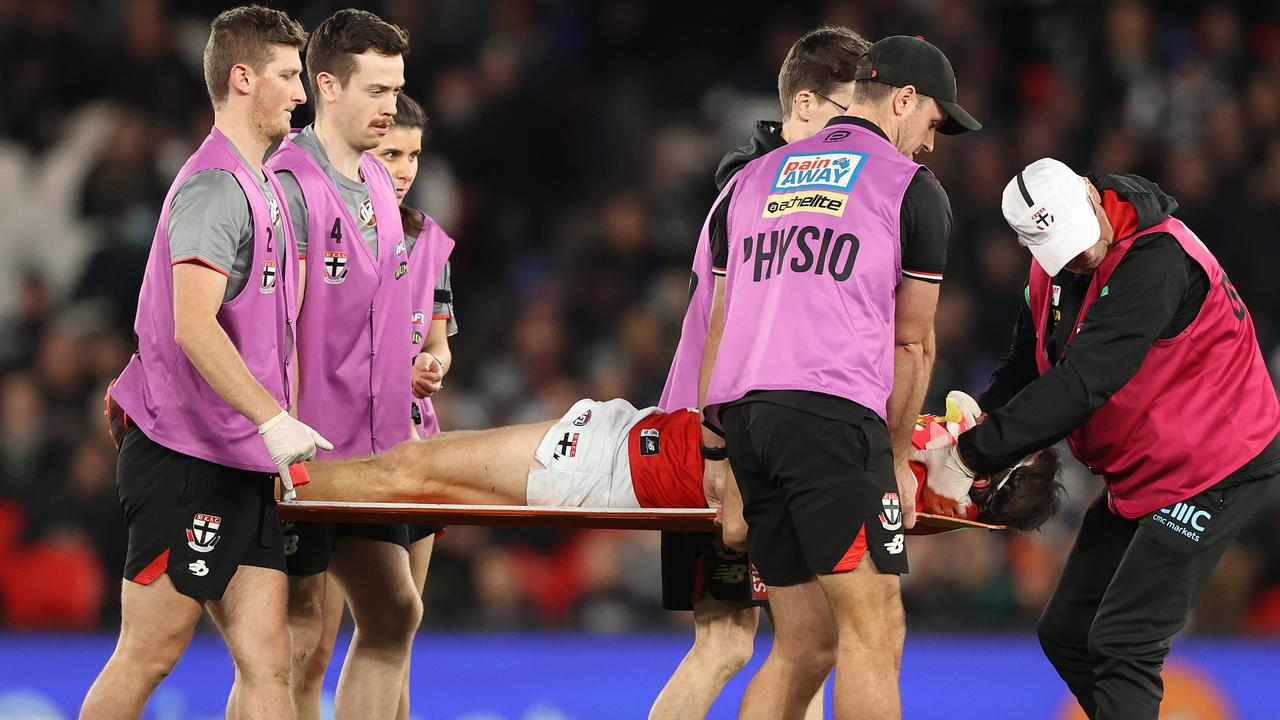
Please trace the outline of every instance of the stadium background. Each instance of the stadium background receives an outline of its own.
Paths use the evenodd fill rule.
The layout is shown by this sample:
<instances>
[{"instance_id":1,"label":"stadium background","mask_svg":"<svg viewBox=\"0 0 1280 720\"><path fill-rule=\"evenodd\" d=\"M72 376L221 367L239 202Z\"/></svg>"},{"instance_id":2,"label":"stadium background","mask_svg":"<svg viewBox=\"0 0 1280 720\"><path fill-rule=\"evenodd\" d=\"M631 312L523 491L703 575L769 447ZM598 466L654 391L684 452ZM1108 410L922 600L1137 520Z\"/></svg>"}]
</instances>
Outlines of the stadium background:
<instances>
[{"instance_id":1,"label":"stadium background","mask_svg":"<svg viewBox=\"0 0 1280 720\"><path fill-rule=\"evenodd\" d=\"M804 31L822 23L846 24L868 37L919 33L946 50L956 66L963 103L987 125L979 135L940 139L928 163L949 193L957 221L937 324L939 353L928 407L952 386L978 392L1005 347L1022 292L1027 260L998 214L1000 190L1013 172L1032 159L1052 154L1077 168L1135 172L1156 180L1182 203L1179 214L1217 254L1248 304L1272 368L1280 367L1280 242L1280 5L1259 0L1233 2L892 0L783 4L557 0L391 0L362 4L412 32L406 90L426 105L434 127L412 203L429 211L457 240L454 280L461 334L454 338L455 366L437 403L446 430L554 417L582 396L656 402L678 334L693 243L714 191L712 172L724 150L743 143L754 119L777 119L776 74L787 48ZM198 62L211 16L229 3L149 0L0 0L0 625L0 719L49 702L53 718L69 713L111 649L125 537L114 488L114 455L101 418L101 391L133 351L130 327L146 254L167 183L212 123ZM440 717L585 718L639 715L690 639L689 616L660 610L657 533L546 531L453 527L436 546L415 674L422 709L456 686L432 669L444 652L510 658L509 674L541 662L529 639L554 649L574 672L549 677L565 689L593 686L595 665L634 646L646 674L601 706L515 704L483 716L484 705L440 706ZM911 632L904 681L908 698L923 692L913 668L943 657L972 668L1004 663L1003 677L978 671L976 688L1027 683L1045 697L1042 706L1010 706L1008 717L1045 717L1065 694L1029 635L1098 482L1076 467L1068 475L1070 505L1042 532L1030 535L963 533L911 542L912 571L903 585ZM1280 499L1275 496L1221 563L1191 620L1185 660L1192 674L1219 684L1208 694L1234 706L1193 717L1276 717L1274 688L1241 681L1280 659ZM203 698L216 716L229 668L215 643L197 646L166 687ZM311 28L343 2L275 2ZM153 703L153 717L197 717L197 709L167 711ZM997 640L965 655L976 634L996 633ZM309 104L295 112L295 125L310 120ZM1229 656L1257 660L1223 666Z\"/></svg>"}]
</instances>

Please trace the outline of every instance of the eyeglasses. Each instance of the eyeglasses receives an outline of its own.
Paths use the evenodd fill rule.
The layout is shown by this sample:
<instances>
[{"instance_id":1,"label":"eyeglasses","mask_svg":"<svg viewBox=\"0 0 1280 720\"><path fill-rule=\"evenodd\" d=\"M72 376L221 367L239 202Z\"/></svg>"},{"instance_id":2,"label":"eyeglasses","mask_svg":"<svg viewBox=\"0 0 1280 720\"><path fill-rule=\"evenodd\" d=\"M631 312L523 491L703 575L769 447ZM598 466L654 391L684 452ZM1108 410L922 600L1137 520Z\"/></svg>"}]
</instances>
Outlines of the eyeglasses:
<instances>
[{"instance_id":1,"label":"eyeglasses","mask_svg":"<svg viewBox=\"0 0 1280 720\"><path fill-rule=\"evenodd\" d=\"M835 101L823 94L815 90L813 93L819 97L836 106L843 112L847 112L850 106L849 104L843 105Z\"/></svg>"}]
</instances>

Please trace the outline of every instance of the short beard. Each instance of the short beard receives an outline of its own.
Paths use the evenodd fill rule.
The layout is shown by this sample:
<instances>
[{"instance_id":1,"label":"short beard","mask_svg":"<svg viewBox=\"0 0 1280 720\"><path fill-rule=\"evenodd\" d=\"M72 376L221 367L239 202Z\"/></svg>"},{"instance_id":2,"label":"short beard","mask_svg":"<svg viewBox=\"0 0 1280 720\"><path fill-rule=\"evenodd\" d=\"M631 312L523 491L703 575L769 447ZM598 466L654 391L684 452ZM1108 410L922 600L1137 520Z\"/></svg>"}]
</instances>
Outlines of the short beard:
<instances>
[{"instance_id":1,"label":"short beard","mask_svg":"<svg viewBox=\"0 0 1280 720\"><path fill-rule=\"evenodd\" d=\"M250 112L250 122L255 131L262 137L268 139L270 143L275 143L283 139L290 131L289 123L279 121L275 113L269 112L256 95L252 100Z\"/></svg>"}]
</instances>

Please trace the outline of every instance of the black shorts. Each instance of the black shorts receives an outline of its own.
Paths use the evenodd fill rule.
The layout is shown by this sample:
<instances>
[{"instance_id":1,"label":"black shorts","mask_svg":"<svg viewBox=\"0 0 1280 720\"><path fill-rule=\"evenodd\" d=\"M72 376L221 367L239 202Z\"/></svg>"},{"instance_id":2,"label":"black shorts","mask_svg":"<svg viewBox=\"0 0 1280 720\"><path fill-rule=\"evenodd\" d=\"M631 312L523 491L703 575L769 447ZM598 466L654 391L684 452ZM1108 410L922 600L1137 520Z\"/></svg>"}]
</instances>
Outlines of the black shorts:
<instances>
[{"instance_id":1,"label":"black shorts","mask_svg":"<svg viewBox=\"0 0 1280 720\"><path fill-rule=\"evenodd\" d=\"M421 540L441 533L445 530L447 526L439 525L407 525L408 537L408 543L411 545Z\"/></svg>"},{"instance_id":2,"label":"black shorts","mask_svg":"<svg viewBox=\"0 0 1280 720\"><path fill-rule=\"evenodd\" d=\"M755 573L746 552L737 552L723 545L713 533L678 531L662 531L661 536L662 587L662 602L664 609L676 611L690 611L698 600L706 596L723 601L739 603L745 606L767 604L767 597L763 583Z\"/></svg>"},{"instance_id":3,"label":"black shorts","mask_svg":"<svg viewBox=\"0 0 1280 720\"><path fill-rule=\"evenodd\" d=\"M135 427L123 432L117 464L118 496L125 514L128 542L124 578L147 585L166 572L179 592L200 601L220 600L239 566L253 566L285 571L285 560L272 475L230 468L176 452L156 443Z\"/></svg>"},{"instance_id":4,"label":"black shorts","mask_svg":"<svg viewBox=\"0 0 1280 720\"><path fill-rule=\"evenodd\" d=\"M729 459L743 497L750 555L764 582L771 586L793 585L814 576L854 570L868 550L879 572L899 574L907 572L905 537L892 462L891 443L886 425L868 409L856 423L831 419L789 407L758 400L731 404L723 409L722 416Z\"/></svg>"},{"instance_id":5,"label":"black shorts","mask_svg":"<svg viewBox=\"0 0 1280 720\"><path fill-rule=\"evenodd\" d=\"M326 571L334 548L340 537L357 537L396 544L407 549L410 543L410 526L400 523L343 523L282 521L280 525L283 535L288 574L295 577L313 575Z\"/></svg>"}]
</instances>

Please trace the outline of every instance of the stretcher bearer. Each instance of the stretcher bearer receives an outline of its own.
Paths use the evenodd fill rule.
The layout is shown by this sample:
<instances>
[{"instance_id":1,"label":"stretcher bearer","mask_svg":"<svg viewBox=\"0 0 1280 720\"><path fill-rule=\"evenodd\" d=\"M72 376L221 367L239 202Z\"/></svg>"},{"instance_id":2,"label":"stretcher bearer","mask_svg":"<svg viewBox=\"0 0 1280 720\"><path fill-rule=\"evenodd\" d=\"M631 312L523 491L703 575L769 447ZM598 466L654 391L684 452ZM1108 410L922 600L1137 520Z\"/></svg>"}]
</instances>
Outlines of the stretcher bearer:
<instances>
[{"instance_id":1,"label":"stretcher bearer","mask_svg":"<svg viewBox=\"0 0 1280 720\"><path fill-rule=\"evenodd\" d=\"M254 5L224 11L213 20L204 55L204 74L214 109L214 130L177 174L163 205L140 292L135 330L139 348L109 392L108 411L119 448L118 485L129 534L119 643L85 699L81 718L138 718L150 694L181 657L204 608L208 608L229 647L236 671L226 713L239 717L291 717L284 547L274 500L272 476L322 449L331 447L318 433L289 415L296 289L299 276L293 239L278 183L261 165L268 148L288 132L291 109L305 101L299 52L307 36L286 14Z\"/></svg>"},{"instance_id":2,"label":"stretcher bearer","mask_svg":"<svg viewBox=\"0 0 1280 720\"><path fill-rule=\"evenodd\" d=\"M405 205L404 200L417 174L427 128L427 118L421 106L402 92L398 97L395 123L372 152L390 172L400 206L400 218L413 272L414 284L410 334L406 339L415 353L413 375L414 400L406 415L412 422L415 438L425 438L440 432L430 397L439 390L452 359L447 338L457 330L452 317L451 287L447 265L454 242L426 213ZM340 625L345 605L341 590L331 575L325 590L323 630L319 645L303 673L307 707L319 704L324 677ZM421 595L424 589L436 534L443 530L441 525L408 525L410 568L417 592ZM409 683L406 679L397 719L404 720L409 717Z\"/></svg>"},{"instance_id":3,"label":"stretcher bearer","mask_svg":"<svg viewBox=\"0 0 1280 720\"><path fill-rule=\"evenodd\" d=\"M721 539L710 533L663 531L661 539L663 606L669 610L693 610L695 642L649 710L651 720L704 717L728 680L749 661L753 651L760 604L765 604L765 592L731 526L726 524ZM722 191L744 165L790 142L804 139L824 128L828 121L846 111L858 60L871 43L847 27L827 26L808 32L792 45L778 74L778 87L782 122L757 121L747 144L729 151L716 167L716 185ZM698 380L710 314L715 275L724 275L724 265L713 266L711 237L723 238L731 191L722 193L706 220L695 251L690 283L690 297L678 344L659 405L669 412L698 405ZM811 702L806 717L822 717L821 690ZM716 247L727 247L721 238Z\"/></svg>"},{"instance_id":4,"label":"stretcher bearer","mask_svg":"<svg viewBox=\"0 0 1280 720\"><path fill-rule=\"evenodd\" d=\"M750 556L769 588L776 629L774 647L744 697L742 717L798 716L834 663L836 671L835 706L839 717L899 717L897 674L904 632L898 574L906 571L904 528L912 526L915 482L906 458L929 374L939 274L919 272L904 261L925 248L944 258L950 227L950 206L939 184L911 158L932 150L936 132L956 134L982 127L956 103L956 82L950 63L939 49L919 38L896 36L874 43L858 64L849 111L811 137L769 153L739 171L727 215L727 248L720 250L725 276L717 279L699 388L709 424L723 427L724 439L707 432L709 462L728 456L744 502ZM919 210L904 223L907 192L919 183L925 194Z\"/></svg>"},{"instance_id":5,"label":"stretcher bearer","mask_svg":"<svg viewBox=\"0 0 1280 720\"><path fill-rule=\"evenodd\" d=\"M1248 309L1213 255L1191 229L1173 215L1179 204L1154 183L1138 176L1094 173L1084 178L1059 161L1047 157L1030 164L1006 185L1001 206L1006 219L1032 255L1028 288L1011 349L982 400L991 414L953 447L927 451L930 481L942 498L966 498L971 475L1001 471L1022 456L1067 438L1073 455L1106 481L1106 489L1087 511L1076 542L1038 628L1045 653L1090 718L1156 719L1163 693L1160 672L1173 640L1225 550L1266 500L1280 471L1280 410Z\"/></svg>"},{"instance_id":6,"label":"stretcher bearer","mask_svg":"<svg viewBox=\"0 0 1280 720\"><path fill-rule=\"evenodd\" d=\"M316 103L316 123L284 142L268 163L284 186L304 263L304 292L299 314L298 367L298 416L329 435L336 448L327 457L363 456L384 450L410 437L411 365L414 354L408 342L414 282L393 183L384 166L370 152L393 126L408 40L407 33L366 11L340 10L317 27L307 48L307 69ZM339 680L335 711L339 717L393 717L399 703L409 649L422 613L409 569L405 525L299 524L286 529L291 575L290 613L296 666L306 668L321 635L326 569L332 569L351 608L357 629ZM306 701L316 696L297 688L301 714L314 718L319 709Z\"/></svg>"}]
</instances>

